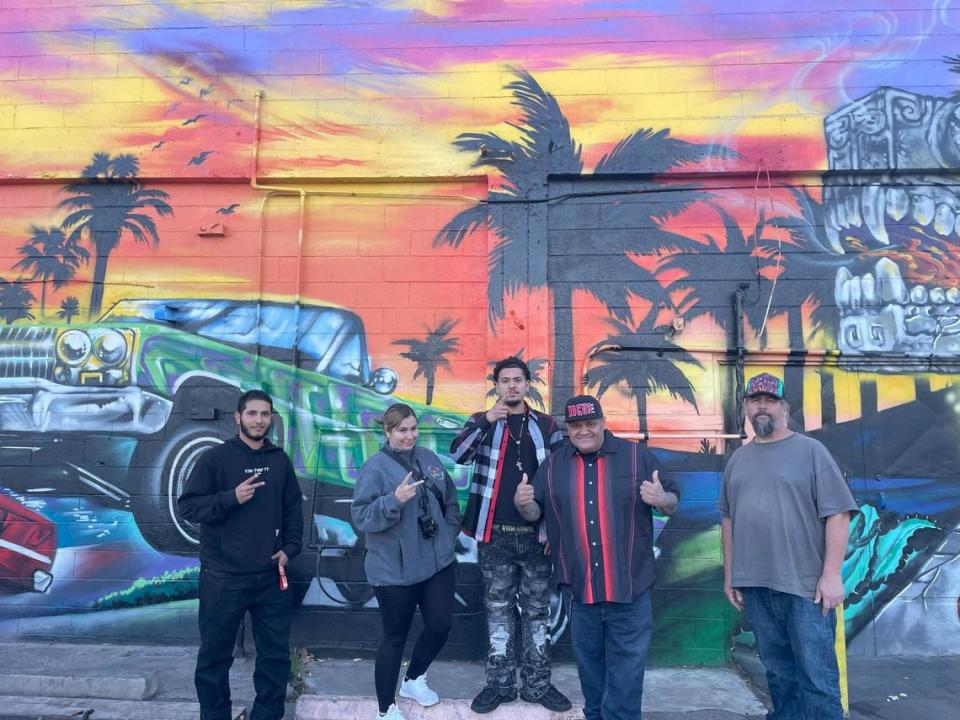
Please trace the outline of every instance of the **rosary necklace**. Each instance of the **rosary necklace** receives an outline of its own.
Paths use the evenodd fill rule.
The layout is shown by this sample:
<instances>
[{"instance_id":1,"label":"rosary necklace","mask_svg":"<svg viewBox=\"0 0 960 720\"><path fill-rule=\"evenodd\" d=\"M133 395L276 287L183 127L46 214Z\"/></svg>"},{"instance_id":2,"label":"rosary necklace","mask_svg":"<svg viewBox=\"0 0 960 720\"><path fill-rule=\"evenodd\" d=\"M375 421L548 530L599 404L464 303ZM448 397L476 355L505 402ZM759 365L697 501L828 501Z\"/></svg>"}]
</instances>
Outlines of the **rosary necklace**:
<instances>
[{"instance_id":1,"label":"rosary necklace","mask_svg":"<svg viewBox=\"0 0 960 720\"><path fill-rule=\"evenodd\" d=\"M517 457L516 466L519 472L523 473L523 466L521 460L520 447L527 420L527 414L524 413L519 433L517 437L514 437L510 428L509 421L509 417L505 419L506 427L509 438L517 445Z\"/></svg>"}]
</instances>

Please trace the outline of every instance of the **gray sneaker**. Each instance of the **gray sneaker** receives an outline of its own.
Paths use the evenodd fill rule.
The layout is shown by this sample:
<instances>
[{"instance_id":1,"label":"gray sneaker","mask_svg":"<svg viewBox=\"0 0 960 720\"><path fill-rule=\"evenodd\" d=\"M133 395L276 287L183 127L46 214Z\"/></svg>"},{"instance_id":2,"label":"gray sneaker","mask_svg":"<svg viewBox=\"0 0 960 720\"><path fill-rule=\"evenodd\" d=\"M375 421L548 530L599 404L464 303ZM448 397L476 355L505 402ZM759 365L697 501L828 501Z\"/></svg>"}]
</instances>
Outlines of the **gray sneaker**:
<instances>
[{"instance_id":1,"label":"gray sneaker","mask_svg":"<svg viewBox=\"0 0 960 720\"><path fill-rule=\"evenodd\" d=\"M413 679L404 678L398 694L402 697L413 700L423 707L429 707L435 705L439 702L439 697L437 693L427 686L426 679L426 672L417 678Z\"/></svg>"}]
</instances>

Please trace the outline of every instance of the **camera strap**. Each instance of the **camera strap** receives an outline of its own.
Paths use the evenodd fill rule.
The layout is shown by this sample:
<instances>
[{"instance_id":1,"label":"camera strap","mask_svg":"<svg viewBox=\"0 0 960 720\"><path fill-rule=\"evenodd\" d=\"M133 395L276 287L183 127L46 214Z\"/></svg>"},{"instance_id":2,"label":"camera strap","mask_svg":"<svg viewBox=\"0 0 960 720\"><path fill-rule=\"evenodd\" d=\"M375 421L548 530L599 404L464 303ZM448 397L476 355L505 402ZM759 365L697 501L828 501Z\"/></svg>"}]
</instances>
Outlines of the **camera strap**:
<instances>
[{"instance_id":1,"label":"camera strap","mask_svg":"<svg viewBox=\"0 0 960 720\"><path fill-rule=\"evenodd\" d=\"M414 455L414 460L416 467L407 462L401 455L387 446L383 446L380 451L384 453L400 465L406 471L412 473L414 480L424 479L424 483L421 487L425 488L431 492L437 500L440 507L442 516L446 517L446 508L443 493L435 486L431 482L429 477L425 474L420 466L419 462Z\"/></svg>"}]
</instances>

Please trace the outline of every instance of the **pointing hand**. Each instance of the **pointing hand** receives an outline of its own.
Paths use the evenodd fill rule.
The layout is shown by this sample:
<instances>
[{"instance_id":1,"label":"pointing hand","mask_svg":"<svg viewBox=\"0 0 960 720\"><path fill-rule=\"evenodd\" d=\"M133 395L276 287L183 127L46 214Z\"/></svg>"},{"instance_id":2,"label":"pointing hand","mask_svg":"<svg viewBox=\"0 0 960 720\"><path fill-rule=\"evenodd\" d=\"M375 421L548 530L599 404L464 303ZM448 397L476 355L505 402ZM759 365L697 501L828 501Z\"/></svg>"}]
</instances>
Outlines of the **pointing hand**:
<instances>
[{"instance_id":1,"label":"pointing hand","mask_svg":"<svg viewBox=\"0 0 960 720\"><path fill-rule=\"evenodd\" d=\"M640 488L642 500L647 504L654 507L662 506L666 498L666 494L659 479L659 472L655 469L652 480L642 482Z\"/></svg>"},{"instance_id":2,"label":"pointing hand","mask_svg":"<svg viewBox=\"0 0 960 720\"><path fill-rule=\"evenodd\" d=\"M423 479L412 483L412 472L408 472L401 483L394 492L395 497L401 504L405 504L416 495L417 487L423 484Z\"/></svg>"},{"instance_id":3,"label":"pointing hand","mask_svg":"<svg viewBox=\"0 0 960 720\"><path fill-rule=\"evenodd\" d=\"M264 481L256 482L261 475L257 473L243 480L235 489L235 493L238 503L242 505L249 501L254 495L257 489L265 485Z\"/></svg>"}]
</instances>

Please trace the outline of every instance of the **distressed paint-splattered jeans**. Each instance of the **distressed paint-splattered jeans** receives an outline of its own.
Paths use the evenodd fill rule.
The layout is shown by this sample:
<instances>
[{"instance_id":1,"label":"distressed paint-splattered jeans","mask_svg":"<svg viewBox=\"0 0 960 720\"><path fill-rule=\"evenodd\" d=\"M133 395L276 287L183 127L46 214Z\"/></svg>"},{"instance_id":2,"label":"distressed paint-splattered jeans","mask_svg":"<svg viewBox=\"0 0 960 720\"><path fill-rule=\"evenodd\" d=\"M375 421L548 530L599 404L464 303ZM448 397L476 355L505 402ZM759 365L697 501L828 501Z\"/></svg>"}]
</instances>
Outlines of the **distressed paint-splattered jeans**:
<instances>
[{"instance_id":1,"label":"distressed paint-splattered jeans","mask_svg":"<svg viewBox=\"0 0 960 720\"><path fill-rule=\"evenodd\" d=\"M505 691L513 691L516 686L516 670L519 665L521 685L525 695L536 698L546 691L550 683L549 636L548 632L551 564L535 532L506 532L494 528L489 543L478 543L480 569L484 583L484 598L489 642L486 669L486 684ZM515 637L516 614L519 605L522 641L518 644Z\"/></svg>"}]
</instances>

